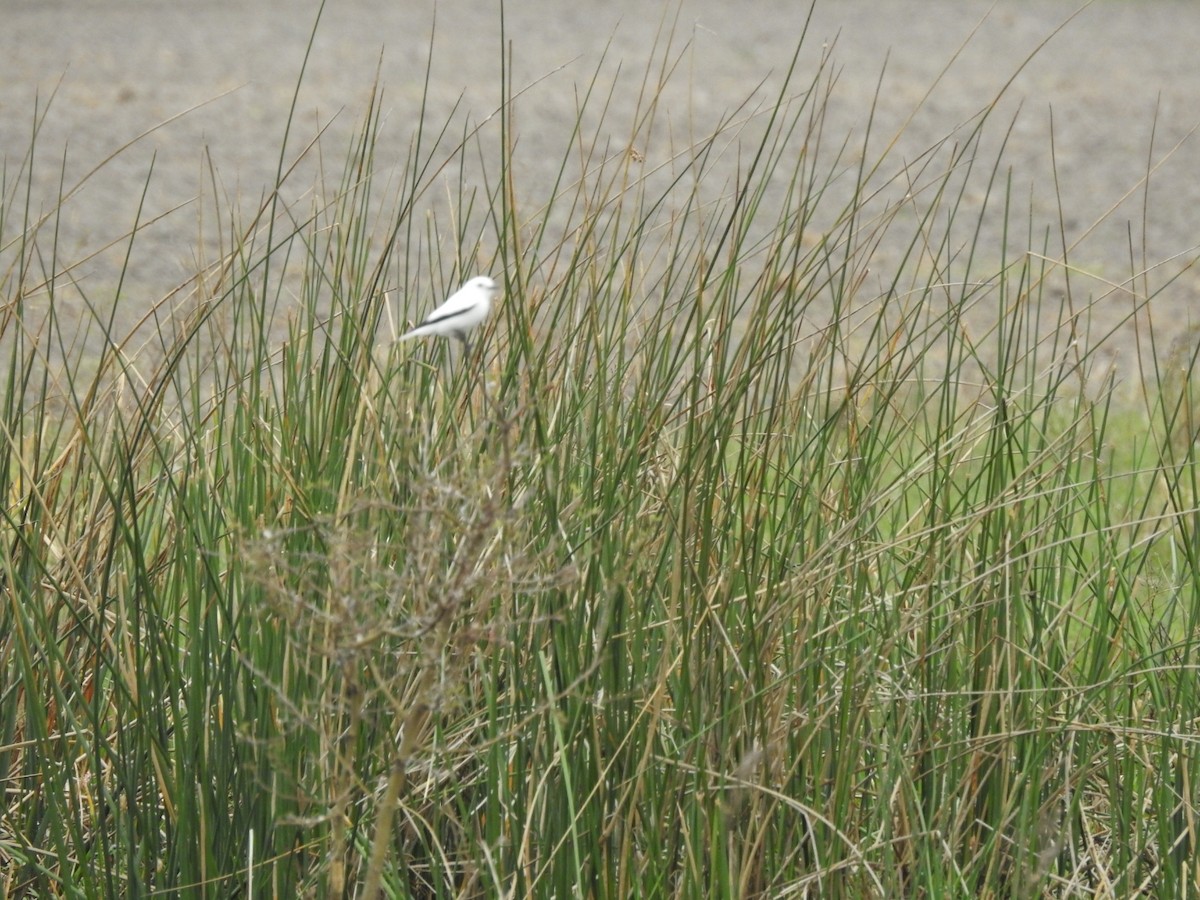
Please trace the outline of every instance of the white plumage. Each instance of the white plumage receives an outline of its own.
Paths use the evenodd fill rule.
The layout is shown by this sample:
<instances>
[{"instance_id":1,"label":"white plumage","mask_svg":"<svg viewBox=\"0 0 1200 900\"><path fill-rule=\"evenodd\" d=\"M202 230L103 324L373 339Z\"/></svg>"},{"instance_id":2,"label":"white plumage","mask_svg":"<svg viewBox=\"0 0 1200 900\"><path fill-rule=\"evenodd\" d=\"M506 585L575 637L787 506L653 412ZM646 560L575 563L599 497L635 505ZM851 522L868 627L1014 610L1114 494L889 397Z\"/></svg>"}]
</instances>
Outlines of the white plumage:
<instances>
[{"instance_id":1,"label":"white plumage","mask_svg":"<svg viewBox=\"0 0 1200 900\"><path fill-rule=\"evenodd\" d=\"M498 285L491 277L477 275L465 283L443 303L434 310L417 326L397 339L402 340L428 335L455 337L467 345L467 335L484 321L490 310L492 302L499 293Z\"/></svg>"}]
</instances>

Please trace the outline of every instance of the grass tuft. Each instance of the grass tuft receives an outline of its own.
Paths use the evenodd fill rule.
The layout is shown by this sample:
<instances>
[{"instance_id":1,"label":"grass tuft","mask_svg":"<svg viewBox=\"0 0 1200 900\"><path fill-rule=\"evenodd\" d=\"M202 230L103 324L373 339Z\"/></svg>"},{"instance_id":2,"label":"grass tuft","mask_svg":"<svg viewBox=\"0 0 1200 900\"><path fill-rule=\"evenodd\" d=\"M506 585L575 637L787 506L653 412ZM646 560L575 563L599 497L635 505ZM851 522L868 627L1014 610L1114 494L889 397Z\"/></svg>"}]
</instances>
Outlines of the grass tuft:
<instances>
[{"instance_id":1,"label":"grass tuft","mask_svg":"<svg viewBox=\"0 0 1200 900\"><path fill-rule=\"evenodd\" d=\"M1140 400L1119 395L1101 354L1115 336L1091 333L1087 276L1017 214L1003 148L986 158L980 136L1006 130L990 111L906 164L824 132L824 109L835 87L832 52L752 94L707 133L682 133L660 102L687 53L665 21L630 121L616 121L603 65L577 89L578 109L549 182L526 183L510 49L502 56L504 103L484 122L420 115L399 171L381 171L382 89L376 90L339 165L320 135L297 151L285 136L273 189L251 210L229 199L211 165L199 244L219 248L186 285L131 315L120 288L87 290L56 252L56 223L79 189L63 185L58 207L41 215L30 204L40 105L25 160L5 166L0 193L0 342L7 352L0 409L0 790L0 882L4 896L484 896L1175 897L1195 886L1196 662L1200 593L1193 340L1151 344ZM507 296L470 356L436 343L393 345L390 335L476 271L502 279ZM1130 265L1131 317L1179 274ZM66 308L85 310L78 335L64 326ZM142 214L118 240L133 247Z\"/></svg>"}]
</instances>

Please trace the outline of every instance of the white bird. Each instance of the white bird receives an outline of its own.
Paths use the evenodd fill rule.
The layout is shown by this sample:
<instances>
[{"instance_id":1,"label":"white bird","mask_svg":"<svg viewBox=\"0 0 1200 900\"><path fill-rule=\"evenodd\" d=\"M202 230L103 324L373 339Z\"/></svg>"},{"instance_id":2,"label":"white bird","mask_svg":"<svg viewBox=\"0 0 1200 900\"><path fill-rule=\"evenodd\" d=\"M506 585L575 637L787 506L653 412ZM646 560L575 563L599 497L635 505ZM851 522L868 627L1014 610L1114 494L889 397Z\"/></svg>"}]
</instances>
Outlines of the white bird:
<instances>
[{"instance_id":1,"label":"white bird","mask_svg":"<svg viewBox=\"0 0 1200 900\"><path fill-rule=\"evenodd\" d=\"M492 302L500 292L498 286L492 278L485 276L476 276L465 283L443 303L434 310L417 326L398 338L399 341L427 335L454 337L463 342L465 350L469 352L468 334L485 320L490 310Z\"/></svg>"}]
</instances>

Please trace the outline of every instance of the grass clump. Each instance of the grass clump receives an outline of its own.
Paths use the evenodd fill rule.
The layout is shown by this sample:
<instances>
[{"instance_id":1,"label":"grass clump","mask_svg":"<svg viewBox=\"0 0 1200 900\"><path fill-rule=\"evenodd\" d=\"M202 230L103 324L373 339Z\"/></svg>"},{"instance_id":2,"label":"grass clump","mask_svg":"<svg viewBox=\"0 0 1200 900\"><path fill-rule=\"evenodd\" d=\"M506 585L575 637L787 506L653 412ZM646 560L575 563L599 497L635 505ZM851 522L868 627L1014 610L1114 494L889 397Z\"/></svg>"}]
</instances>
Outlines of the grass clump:
<instances>
[{"instance_id":1,"label":"grass clump","mask_svg":"<svg viewBox=\"0 0 1200 900\"><path fill-rule=\"evenodd\" d=\"M339 175L322 167L309 209L281 198L295 163L281 156L279 185L247 222L222 209L222 252L187 288L154 306L154 340L137 356L100 299L64 278L52 249L56 209L40 220L20 201L28 167L6 173L0 233L1 338L9 350L3 406L0 649L0 848L5 893L17 896L832 896L1179 896L1193 872L1198 558L1191 357L1171 356L1172 377L1147 381L1143 404L1120 404L1098 364L1079 272L1054 264L1049 239L1015 220L1003 158L979 154L984 116L907 166L825 143L822 113L834 81L826 58L682 145L658 110L656 90L681 55L664 40L658 68L622 143L604 145L583 123L610 117L600 71L580 93L579 117L549 187L523 185L514 116L522 97L506 81L498 114L483 124L420 121L398 179L377 166L381 100L373 100ZM470 357L393 346L385 286L428 299L483 270L503 281L507 294L488 336ZM62 339L55 315L66 294L90 308L95 354ZM965 191L981 184L993 202L972 221L961 221ZM979 243L984 216L1004 221L1002 246ZM714 185L721 154L740 153L733 180ZM449 218L422 217L437 189L449 196ZM1126 287L1143 306L1156 290L1136 271Z\"/></svg>"}]
</instances>

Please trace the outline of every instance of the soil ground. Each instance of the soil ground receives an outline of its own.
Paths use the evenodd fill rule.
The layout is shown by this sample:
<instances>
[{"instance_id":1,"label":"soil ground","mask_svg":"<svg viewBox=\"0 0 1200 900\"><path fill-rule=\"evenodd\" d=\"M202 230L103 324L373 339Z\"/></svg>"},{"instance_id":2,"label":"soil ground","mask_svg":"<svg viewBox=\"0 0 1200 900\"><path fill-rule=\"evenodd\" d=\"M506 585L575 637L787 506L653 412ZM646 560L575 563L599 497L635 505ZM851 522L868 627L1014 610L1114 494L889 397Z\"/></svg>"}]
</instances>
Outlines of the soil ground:
<instances>
[{"instance_id":1,"label":"soil ground","mask_svg":"<svg viewBox=\"0 0 1200 900\"><path fill-rule=\"evenodd\" d=\"M457 106L463 121L482 122L500 99L499 47L511 42L515 85L534 84L520 102L518 126L526 186L554 178L575 118L579 94L600 70L600 85L616 84L602 127L628 126L651 58L681 59L663 95L673 133L701 133L749 97L770 98L804 35L796 83L806 83L827 47L837 74L825 122L825 144L861 147L869 114L875 108L868 158L896 140L887 158L899 166L954 131L1004 90L978 158L989 168L1002 139L1021 229L1052 233L1052 255L1058 255L1065 235L1071 263L1099 277L1081 278L1075 287L1094 307L1093 334L1119 329L1110 351L1115 364L1132 353L1131 293L1110 287L1151 266L1137 287L1162 341L1191 339L1200 322L1200 279L1194 265L1200 243L1200 136L1189 137L1200 120L1200 4L1175 0L1097 0L1081 10L1074 0L819 0L814 12L791 0L687 0L653 9L641 0L548 4L531 0L507 0L504 35L497 7L468 0L425 3L331 0L317 31L289 148L298 148L324 124L326 163L337 176L378 74L385 89L382 166L403 164L431 65L426 121L442 122ZM102 298L123 264L125 244L86 258L128 232L142 206L141 221L156 220L136 240L122 290L128 320L194 274L203 249L200 195L211 194L214 172L224 194L251 209L273 180L288 112L316 13L316 2L215 0L8 0L0 17L0 146L9 194L33 140L35 110L49 108L37 132L30 209L34 215L54 208L62 183L68 188L137 136L154 129L105 165L62 208L58 252L83 290ZM968 194L962 221L972 221L986 194ZM2 243L16 232L12 221L3 223ZM669 148L640 147L649 158ZM1000 247L994 234L982 246Z\"/></svg>"}]
</instances>

